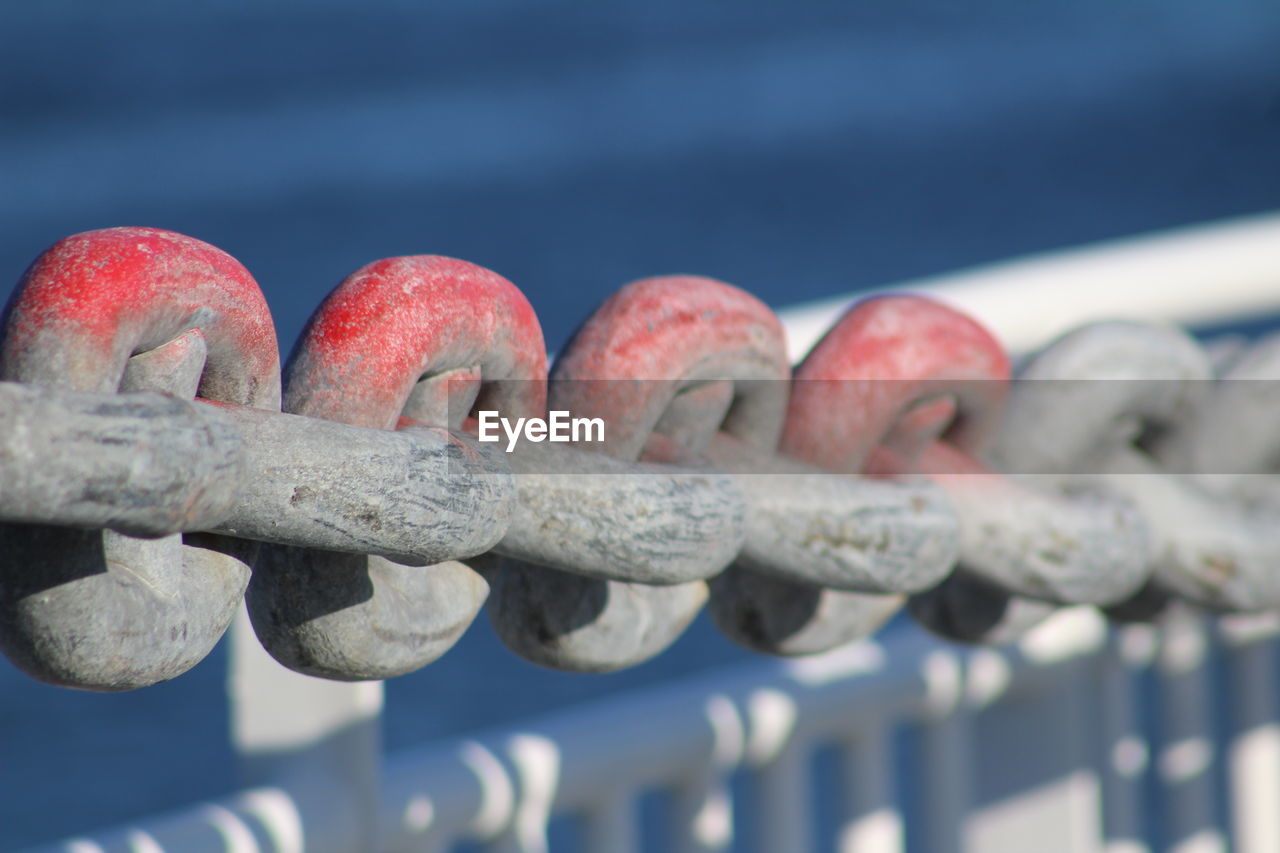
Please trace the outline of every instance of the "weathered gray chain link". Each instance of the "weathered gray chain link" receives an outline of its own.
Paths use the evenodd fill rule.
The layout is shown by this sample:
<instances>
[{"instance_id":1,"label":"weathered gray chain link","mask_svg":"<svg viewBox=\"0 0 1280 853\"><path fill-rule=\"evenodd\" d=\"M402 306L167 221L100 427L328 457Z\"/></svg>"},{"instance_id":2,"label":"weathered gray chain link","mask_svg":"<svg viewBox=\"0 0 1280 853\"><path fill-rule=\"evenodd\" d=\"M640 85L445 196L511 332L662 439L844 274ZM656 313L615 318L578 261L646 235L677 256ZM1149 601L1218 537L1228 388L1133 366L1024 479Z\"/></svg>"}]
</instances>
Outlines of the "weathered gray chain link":
<instances>
[{"instance_id":1,"label":"weathered gray chain link","mask_svg":"<svg viewBox=\"0 0 1280 853\"><path fill-rule=\"evenodd\" d=\"M1280 538L1271 516L1238 499L1240 487L1268 469L1271 440L1263 435L1265 415L1274 409L1275 395L1265 385L1234 381L1276 374L1275 343L1267 342L1237 360L1238 368L1214 383L1208 355L1194 340L1172 328L1140 323L1112 322L1086 326L1059 339L1029 361L1010 399L1004 429L994 457L1009 470L1055 472L1027 477L1047 488L1068 488L1094 499L1121 498L1139 513L1146 538L1142 566L1147 584L1139 591L1135 584L1144 576L1116 579L1114 574L1099 574L1098 586L1132 594L1129 601L1100 596L1091 603L1114 605L1112 612L1120 618L1145 618L1159 610L1172 593L1212 609L1261 610L1280 604ZM1047 616L1056 604L1080 602L1079 594L1063 598L1010 594L1012 586L978 582L959 573L915 603L918 615L949 636L972 641L999 642L1015 638Z\"/></svg>"},{"instance_id":2,"label":"weathered gray chain link","mask_svg":"<svg viewBox=\"0 0 1280 853\"><path fill-rule=\"evenodd\" d=\"M1280 606L1280 492L1277 414L1280 337L1228 354L1215 384L1205 350L1178 330L1137 323L1099 323L1067 335L1030 360L1003 401L1007 361L978 325L923 299L882 300L851 311L796 374L834 385L790 384L780 327L770 311L740 290L704 278L674 277L634 283L600 309L557 364L548 393L537 318L510 282L469 263L428 256L383 260L352 275L326 302L291 361L282 414L273 333L256 285L233 260L202 243L148 228L71 237L32 267L0 349L0 598L0 646L22 668L45 681L95 689L128 689L178 675L203 657L222 634L243 594L263 645L287 667L333 679L387 678L422 666L453 646L486 601L499 636L522 657L557 668L599 672L635 664L669 647L704 605L733 640L768 654L813 654L874 631L911 596L911 612L932 629L964 641L1001 642L1016 638L1061 604L1096 604L1125 619L1153 612L1172 595L1215 609L1253 610ZM608 422L602 445L519 444L512 452L478 442L462 422L479 400L507 414L543 414L549 406ZM70 276L115 265L128 269L121 281L70 303L60 295ZM884 363L862 371L869 351Z\"/></svg>"},{"instance_id":3,"label":"weathered gray chain link","mask_svg":"<svg viewBox=\"0 0 1280 853\"><path fill-rule=\"evenodd\" d=\"M564 578L537 578L520 596L581 601L573 576L621 581L660 593L733 560L751 572L720 577L726 595L773 595L778 602L775 653L805 653L845 641L866 625L828 594L798 606L793 586L853 594L860 616L884 592L881 609L892 612L897 593L934 587L914 604L931 626L963 639L997 642L1015 638L1062 603L1112 601L1135 580L1099 577L1103 595L1088 587L1036 598L974 575L954 574L942 585L905 558L917 553L909 541L895 543L905 557L872 561L829 531L876 530L876 519L906 512L926 522L911 530L956 561L958 527L950 499L929 484L837 477L781 456L764 463L730 435L710 436L699 468L627 463L577 448L525 445L509 456L442 428L415 427L393 433L299 416L182 400L146 392L95 394L0 382L0 425L2 429L0 516L4 521L75 527L103 527L149 537L202 529L255 540L424 564L491 550L560 567ZM1169 506L1150 497L1155 482L1161 501L1193 501L1197 513L1239 512L1247 537L1224 540L1247 569L1244 591L1225 594L1186 568L1207 566L1198 532L1219 527L1181 527L1149 556L1158 583L1185 597L1235 609L1274 606L1266 564L1244 561L1274 541L1256 474L1274 468L1276 449L1269 432L1249 427L1276 405L1265 385L1218 383L1195 399L1203 369L1199 347L1170 330L1113 324L1082 330L1030 363L1023 377L1093 376L1087 365L1061 356L1121 346L1129 372L1115 378L1176 376L1159 384L1079 384L1088 406L1065 386L1016 385L997 459L1054 467L1092 453L1091 474L1066 478L1095 484L1085 500L1131 514L1106 493L1134 493L1158 521ZM1161 458L1181 458L1187 471L1236 471L1195 486L1130 460L1135 416L1178 428L1162 444ZM1275 375L1280 347L1270 340L1235 361L1224 378L1261 379ZM83 535L48 527L36 542L55 556ZM605 546L615 525L634 530L635 518L646 518L643 538ZM548 518L564 535L552 546L520 526L533 527ZM1070 423L1075 434L1059 438L1046 426L1083 410L1090 418ZM1049 477L1038 475L1017 489L1016 513ZM653 612L631 597L609 605L624 617ZM131 384L154 384L145 366L142 358ZM1207 502L1201 491L1235 496L1231 504ZM637 635L628 629L617 641L633 649Z\"/></svg>"}]
</instances>

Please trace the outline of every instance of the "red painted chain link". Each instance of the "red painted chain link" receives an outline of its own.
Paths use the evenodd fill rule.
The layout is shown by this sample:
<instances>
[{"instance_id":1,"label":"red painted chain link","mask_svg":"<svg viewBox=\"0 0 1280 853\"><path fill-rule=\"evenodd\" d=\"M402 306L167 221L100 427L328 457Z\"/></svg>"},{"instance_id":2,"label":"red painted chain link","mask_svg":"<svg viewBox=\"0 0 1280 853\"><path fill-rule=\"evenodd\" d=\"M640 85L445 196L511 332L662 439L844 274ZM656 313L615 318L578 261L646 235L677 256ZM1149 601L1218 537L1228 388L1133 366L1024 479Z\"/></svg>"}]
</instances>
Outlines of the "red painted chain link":
<instances>
[{"instance_id":1,"label":"red painted chain link","mask_svg":"<svg viewBox=\"0 0 1280 853\"><path fill-rule=\"evenodd\" d=\"M632 282L606 301L583 325L554 366L549 396L551 408L571 411L578 416L606 418L605 441L591 447L620 458L637 459L653 435L666 433L688 449L700 448L721 428L758 447L769 449L776 443L785 413L787 366L782 328L776 316L759 300L729 285L705 277L675 276ZM660 653L683 632L708 598L703 581L671 585L638 584L589 578L539 566L512 564L504 568L495 586L492 613L496 630L513 651L547 666L580 671L605 671L633 665ZM732 382L719 410L684 406L686 393L696 395L711 380Z\"/></svg>"},{"instance_id":2,"label":"red painted chain link","mask_svg":"<svg viewBox=\"0 0 1280 853\"><path fill-rule=\"evenodd\" d=\"M381 259L351 274L326 298L311 319L286 369L285 409L296 414L376 429L418 425L457 428L471 405L456 403L451 415L449 395L482 392L487 404L511 416L538 416L545 410L546 358L541 330L534 312L521 292L495 272L458 260L434 255ZM386 678L417 669L442 655L464 634L488 595L488 584L472 567L456 559L428 566L404 565L382 557L266 545L248 592L249 610L256 632L266 647L283 664L312 675L346 679ZM434 508L426 505L417 510L428 517Z\"/></svg>"},{"instance_id":3,"label":"red painted chain link","mask_svg":"<svg viewBox=\"0 0 1280 853\"><path fill-rule=\"evenodd\" d=\"M149 228L117 228L71 236L44 252L28 270L6 312L4 339L0 347L0 379L49 387L101 392L147 388L266 409L279 409L279 361L273 323L259 288L245 268L224 252L190 237ZM8 563L0 589L0 643L9 659L38 678L55 683L101 690L130 689L177 676L205 657L230 623L249 577L250 542L222 537L179 535L190 507L174 506L173 535L148 541L120 533L3 524L0 534Z\"/></svg>"},{"instance_id":4,"label":"red painted chain link","mask_svg":"<svg viewBox=\"0 0 1280 853\"><path fill-rule=\"evenodd\" d=\"M890 297L866 301L850 309L815 346L795 372L781 448L784 453L834 473L857 475L872 467L878 452L887 466L889 448L909 466L935 437L950 426L947 439L968 446L980 444L998 421L1008 373L1008 361L1000 345L972 319L921 297ZM719 625L734 638L753 649L776 654L807 654L822 651L874 632L905 603L903 592L926 589L942 580L955 562L950 548L938 559L938 536L913 544L903 568L916 577L899 577L898 594L840 589L740 568L730 570L716 582L724 605L713 610ZM864 523L853 535L881 542L904 538L901 530ZM906 523L919 529L924 522L923 511ZM913 501L924 502L924 495L913 495Z\"/></svg>"}]
</instances>

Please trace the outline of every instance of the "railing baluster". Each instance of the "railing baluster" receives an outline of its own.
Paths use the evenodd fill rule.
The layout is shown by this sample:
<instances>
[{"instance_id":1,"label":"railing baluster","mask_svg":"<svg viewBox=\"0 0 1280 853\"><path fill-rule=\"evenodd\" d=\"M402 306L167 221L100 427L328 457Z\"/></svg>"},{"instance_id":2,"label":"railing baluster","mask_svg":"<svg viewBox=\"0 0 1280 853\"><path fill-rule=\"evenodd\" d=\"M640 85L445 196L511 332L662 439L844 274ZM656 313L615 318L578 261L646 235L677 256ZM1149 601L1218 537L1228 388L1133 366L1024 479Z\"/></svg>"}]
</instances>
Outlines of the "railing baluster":
<instances>
[{"instance_id":1,"label":"railing baluster","mask_svg":"<svg viewBox=\"0 0 1280 853\"><path fill-rule=\"evenodd\" d=\"M668 835L666 848L674 853L711 853L728 849L733 841L733 802L728 780L730 774L742 761L745 748L745 729L740 712L728 697L719 693L708 696L703 706L703 718L711 730L714 740L712 760L673 786Z\"/></svg>"},{"instance_id":2,"label":"railing baluster","mask_svg":"<svg viewBox=\"0 0 1280 853\"><path fill-rule=\"evenodd\" d=\"M1157 762L1163 793L1163 811L1166 821L1166 848L1173 853L1217 853L1226 849L1215 808L1215 795L1212 773L1215 747L1210 709L1208 703L1211 688L1206 667L1207 639L1202 617L1177 609L1166 618L1158 664L1161 675L1161 708L1165 732Z\"/></svg>"},{"instance_id":3,"label":"railing baluster","mask_svg":"<svg viewBox=\"0 0 1280 853\"><path fill-rule=\"evenodd\" d=\"M793 742L771 763L762 768L758 775L757 831L758 849L762 851L778 851L787 850L806 851L812 849L811 779L810 752L805 744Z\"/></svg>"},{"instance_id":4,"label":"railing baluster","mask_svg":"<svg viewBox=\"0 0 1280 853\"><path fill-rule=\"evenodd\" d=\"M1232 732L1228 757L1233 845L1237 853L1272 853L1280 848L1280 691L1277 684L1277 669L1280 665L1276 639L1277 619L1273 613L1262 617L1226 617L1222 629L1229 646L1229 670L1232 688Z\"/></svg>"},{"instance_id":5,"label":"railing baluster","mask_svg":"<svg viewBox=\"0 0 1280 853\"><path fill-rule=\"evenodd\" d=\"M854 741L844 746L840 751L848 811L838 835L838 853L902 853L905 844L902 816L895 803L895 773L892 746L892 729L886 722L878 722L862 731Z\"/></svg>"},{"instance_id":6,"label":"railing baluster","mask_svg":"<svg viewBox=\"0 0 1280 853\"><path fill-rule=\"evenodd\" d=\"M548 853L547 827L551 818L560 776L560 748L555 742L541 735L516 733L505 740L504 756L512 768L517 792L512 818L506 830L485 848L493 853Z\"/></svg>"},{"instance_id":7,"label":"railing baluster","mask_svg":"<svg viewBox=\"0 0 1280 853\"><path fill-rule=\"evenodd\" d=\"M675 853L713 853L729 849L733 839L733 802L727 781L721 770L712 770L680 785L672 792L672 817L667 849Z\"/></svg>"},{"instance_id":8,"label":"railing baluster","mask_svg":"<svg viewBox=\"0 0 1280 853\"><path fill-rule=\"evenodd\" d=\"M640 835L636 812L636 800L630 791L623 789L611 791L599 804L584 816L584 841L585 853L640 853Z\"/></svg>"},{"instance_id":9,"label":"railing baluster","mask_svg":"<svg viewBox=\"0 0 1280 853\"><path fill-rule=\"evenodd\" d=\"M952 652L936 651L925 660L924 667L934 717L923 725L921 731L922 764L919 780L926 805L922 848L933 853L965 853L964 841L966 818L970 809L974 775L972 729L970 712L963 705L961 664Z\"/></svg>"},{"instance_id":10,"label":"railing baluster","mask_svg":"<svg viewBox=\"0 0 1280 853\"><path fill-rule=\"evenodd\" d=\"M1108 646L1098 661L1099 677L1098 703L1101 725L1098 755L1102 791L1104 851L1108 853L1149 853L1150 848L1143 836L1142 813L1143 801L1141 783L1149 764L1150 741L1141 728L1137 715L1133 667L1150 662L1156 642L1153 630L1147 626L1128 626L1109 638Z\"/></svg>"},{"instance_id":11,"label":"railing baluster","mask_svg":"<svg viewBox=\"0 0 1280 853\"><path fill-rule=\"evenodd\" d=\"M961 708L951 714L925 727L922 736L925 770L921 780L928 804L924 830L926 842L923 848L934 853L965 853L964 837L966 820L971 803L970 792L973 784L971 722L969 713Z\"/></svg>"},{"instance_id":12,"label":"railing baluster","mask_svg":"<svg viewBox=\"0 0 1280 853\"><path fill-rule=\"evenodd\" d=\"M808 763L810 744L806 738L797 738L798 707L796 697L788 692L773 688L751 691L746 703L747 721L746 760L756 770L754 777L756 799L752 822L752 836L761 851L788 850L808 850L812 848L809 809L811 787Z\"/></svg>"},{"instance_id":13,"label":"railing baluster","mask_svg":"<svg viewBox=\"0 0 1280 853\"><path fill-rule=\"evenodd\" d=\"M325 808L323 814L305 816L311 820L319 819L332 839L344 834L371 848L377 829L380 776L380 718L383 702L382 682L345 683L313 678L288 670L269 657L256 639L243 605L231 628L229 693L233 741L244 781L255 785L297 780L304 788L325 784L342 788L342 809Z\"/></svg>"}]
</instances>

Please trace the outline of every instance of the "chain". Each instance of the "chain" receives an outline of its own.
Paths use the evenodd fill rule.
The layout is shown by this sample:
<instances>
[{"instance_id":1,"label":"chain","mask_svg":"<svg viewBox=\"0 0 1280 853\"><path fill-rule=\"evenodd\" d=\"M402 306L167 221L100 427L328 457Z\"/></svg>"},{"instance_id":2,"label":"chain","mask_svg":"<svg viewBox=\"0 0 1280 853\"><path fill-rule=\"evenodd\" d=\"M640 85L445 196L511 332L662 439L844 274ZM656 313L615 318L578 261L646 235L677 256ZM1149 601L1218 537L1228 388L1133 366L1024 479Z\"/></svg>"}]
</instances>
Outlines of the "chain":
<instances>
[{"instance_id":1,"label":"chain","mask_svg":"<svg viewBox=\"0 0 1280 853\"><path fill-rule=\"evenodd\" d=\"M147 228L116 228L69 236L31 265L6 311L0 375L0 650L33 678L97 691L131 689L177 676L201 660L223 634L243 597L262 646L286 667L330 679L382 679L415 670L447 652L485 607L502 642L528 661L591 673L635 665L667 649L705 606L723 633L751 650L788 656L817 653L872 633L903 607L930 629L971 643L1017 638L1061 605L1096 604L1118 618L1150 618L1175 598L1218 610L1257 610L1280 604L1280 540L1273 523L1280 496L1264 477L1280 456L1265 382L1280 371L1280 338L1235 353L1214 376L1207 353L1180 331L1130 322L1078 329L1029 360L1014 383L1003 347L974 320L922 296L883 297L856 304L791 372L780 321L761 301L725 283L687 275L648 279L625 286L586 320L549 372L538 317L518 289L493 271L436 255L382 259L350 275L323 301L281 373L272 318L254 278L228 254L189 237ZM560 411L601 423L600 432L555 443L481 441L484 412L526 421Z\"/></svg>"}]
</instances>

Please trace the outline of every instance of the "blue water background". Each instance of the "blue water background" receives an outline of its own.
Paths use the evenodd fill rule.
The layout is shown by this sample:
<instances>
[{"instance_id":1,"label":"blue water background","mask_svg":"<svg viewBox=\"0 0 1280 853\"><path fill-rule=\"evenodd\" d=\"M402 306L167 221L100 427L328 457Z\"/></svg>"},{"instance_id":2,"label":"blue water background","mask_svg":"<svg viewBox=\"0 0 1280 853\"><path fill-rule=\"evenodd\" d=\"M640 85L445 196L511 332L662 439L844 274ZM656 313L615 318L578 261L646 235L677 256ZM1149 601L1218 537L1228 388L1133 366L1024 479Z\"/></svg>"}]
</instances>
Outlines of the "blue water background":
<instances>
[{"instance_id":1,"label":"blue water background","mask_svg":"<svg viewBox=\"0 0 1280 853\"><path fill-rule=\"evenodd\" d=\"M691 271L733 281L776 307L1025 253L1280 207L1280 6L1272 0L1084 0L1066 5L1017 2L673 2L340 2L82 3L0 4L0 297L41 249L65 234L110 225L147 224L192 234L232 252L259 278L287 350L313 307L346 273L380 256L430 252L467 258L508 276L530 296L553 350L598 302L627 280L654 274ZM94 695L39 686L0 661L0 850L59 837L234 789L224 688L226 655L222 649L174 682L128 695ZM385 738L389 751L745 658L702 620L672 649L649 664L611 676L579 676L538 670L504 651L484 618L438 663L388 684Z\"/></svg>"}]
</instances>

